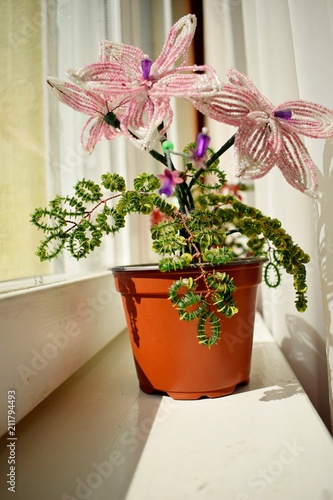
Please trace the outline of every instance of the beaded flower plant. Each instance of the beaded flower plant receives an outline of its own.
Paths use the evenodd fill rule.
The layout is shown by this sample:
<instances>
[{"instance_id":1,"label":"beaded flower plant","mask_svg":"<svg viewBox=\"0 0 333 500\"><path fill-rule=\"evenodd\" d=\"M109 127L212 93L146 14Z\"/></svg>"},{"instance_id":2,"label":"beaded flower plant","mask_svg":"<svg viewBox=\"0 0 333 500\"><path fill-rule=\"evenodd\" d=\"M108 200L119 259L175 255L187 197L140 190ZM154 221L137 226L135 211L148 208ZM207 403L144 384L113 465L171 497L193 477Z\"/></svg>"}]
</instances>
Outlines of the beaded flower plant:
<instances>
[{"instance_id":1,"label":"beaded flower plant","mask_svg":"<svg viewBox=\"0 0 333 500\"><path fill-rule=\"evenodd\" d=\"M163 173L154 172L142 174L135 178L133 187L128 189L122 176L108 172L103 175L100 184L84 179L77 182L74 196L58 196L45 208L38 208L32 215L32 223L44 232L45 236L36 253L42 261L56 258L65 248L77 259L83 258L100 245L103 235L118 233L125 225L129 213L145 214L152 218L151 236L153 249L160 255L159 270L165 272L195 265L201 269L198 280L182 279L175 282L170 290L170 298L183 320L198 320L198 337L200 343L210 346L216 343L222 332L218 312L229 318L238 311L233 296L235 285L226 272L217 272L213 266L224 264L236 258L236 249L244 248L234 240L236 234L247 241L245 256L267 257L263 279L273 288L280 283L281 269L293 275L297 310L304 311L307 305L306 264L310 258L282 228L280 222L243 203L239 192L241 184L235 187L227 183L224 171L220 168L219 159L226 150L234 145L236 176L255 179L266 175L275 164L293 187L311 196L316 196L318 186L315 167L299 134L315 138L333 137L333 112L322 106L301 100L289 101L274 107L246 77L234 70L229 71L228 83L222 83L215 70L207 65L187 65L188 52L196 27L195 15L186 15L171 28L160 54L154 62L137 47L106 41L100 42L100 58L98 62L67 73L72 83L49 78L48 83L59 101L89 116L81 137L84 150L89 154L103 137L111 141L122 134L136 146L146 151L165 167ZM175 152L173 145L166 137L173 118L170 97L185 98L200 112L218 121L237 127L235 134L215 153L209 146L210 138L206 129L198 133L196 142L187 146L182 153ZM172 158L175 153L183 155L183 168L177 171ZM198 293L196 289L199 279L204 281L207 291ZM171 194L177 199L176 204L170 201Z\"/></svg>"}]
</instances>

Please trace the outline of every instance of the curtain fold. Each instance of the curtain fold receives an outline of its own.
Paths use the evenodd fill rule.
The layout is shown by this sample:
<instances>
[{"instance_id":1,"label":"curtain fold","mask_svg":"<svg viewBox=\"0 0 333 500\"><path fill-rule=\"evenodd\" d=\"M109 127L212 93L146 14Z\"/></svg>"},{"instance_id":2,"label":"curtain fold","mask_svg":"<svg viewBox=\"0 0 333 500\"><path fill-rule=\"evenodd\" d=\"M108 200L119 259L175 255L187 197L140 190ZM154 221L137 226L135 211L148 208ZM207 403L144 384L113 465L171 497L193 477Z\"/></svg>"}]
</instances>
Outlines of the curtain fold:
<instances>
[{"instance_id":1,"label":"curtain fold","mask_svg":"<svg viewBox=\"0 0 333 500\"><path fill-rule=\"evenodd\" d=\"M332 167L333 141L309 139L305 142L316 165L320 184L321 197L317 200L310 199L288 185L276 166L262 179L254 181L256 206L270 216L279 218L285 228L311 257L311 262L308 266L309 301L307 311L300 315L294 307L294 295L289 276L283 276L283 285L274 291L262 286L262 307L265 320L317 410L328 428L333 414L332 399L333 343L332 324L333 300L333 222L332 215L333 195ZM333 3L328 0L313 2L309 0L248 0L240 2L225 2L218 0L203 0L205 23L205 39L207 62L217 69L222 80L226 81L226 72L229 65L246 74L269 100L276 105L292 99L302 99L315 102L333 109L333 67L330 56L333 52ZM217 145L221 135L216 126L213 130L213 142Z\"/></svg>"}]
</instances>

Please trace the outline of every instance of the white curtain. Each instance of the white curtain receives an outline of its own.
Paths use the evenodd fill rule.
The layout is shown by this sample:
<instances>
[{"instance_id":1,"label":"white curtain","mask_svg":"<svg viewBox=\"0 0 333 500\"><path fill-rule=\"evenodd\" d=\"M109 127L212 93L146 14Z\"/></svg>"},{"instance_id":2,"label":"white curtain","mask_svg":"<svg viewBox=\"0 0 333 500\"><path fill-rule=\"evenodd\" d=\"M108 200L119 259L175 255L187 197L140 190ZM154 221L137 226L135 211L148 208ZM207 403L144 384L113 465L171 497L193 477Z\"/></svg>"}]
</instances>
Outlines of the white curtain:
<instances>
[{"instance_id":1,"label":"white curtain","mask_svg":"<svg viewBox=\"0 0 333 500\"><path fill-rule=\"evenodd\" d=\"M333 341L332 324L333 302L333 187L332 164L333 140L304 140L317 167L321 196L315 201L298 192L287 184L277 167L264 178L255 182L255 204L268 215L279 218L285 228L312 258L308 268L308 309L304 314L298 313L294 307L294 292L288 275L284 277L282 286L273 292L262 287L262 305L264 318L318 412L328 427L332 424L333 410ZM302 99L315 102L333 109L333 0L327 0L227 0L203 0L204 14L206 62L216 68L224 82L229 67L234 67L251 78L260 91L276 105L291 99ZM215 145L229 130L210 124ZM232 158L227 157L227 167L232 169Z\"/></svg>"},{"instance_id":2,"label":"white curtain","mask_svg":"<svg viewBox=\"0 0 333 500\"><path fill-rule=\"evenodd\" d=\"M69 68L77 68L98 60L99 41L105 39L136 45L154 58L156 50L161 49L166 33L171 26L171 0L139 0L93 0L43 0L43 10L48 13L48 23L45 27L45 73L66 81L66 73ZM134 179L138 174L153 168L153 159L130 144L123 136L110 143L104 140L98 143L93 153L89 157L84 153L80 141L81 132L87 117L58 102L50 91L46 89L47 122L48 126L49 171L48 197L53 198L57 193L66 194L71 193L78 179L84 177L99 182L101 174L109 170L118 172L125 178L127 186L131 188ZM86 259L77 262L69 255L64 255L52 263L54 272L83 273L94 271L102 271L114 265L141 263L152 259L150 247L148 219L132 214L123 230L114 237L105 238L102 245ZM158 30L152 30L154 15L158 17Z\"/></svg>"}]
</instances>

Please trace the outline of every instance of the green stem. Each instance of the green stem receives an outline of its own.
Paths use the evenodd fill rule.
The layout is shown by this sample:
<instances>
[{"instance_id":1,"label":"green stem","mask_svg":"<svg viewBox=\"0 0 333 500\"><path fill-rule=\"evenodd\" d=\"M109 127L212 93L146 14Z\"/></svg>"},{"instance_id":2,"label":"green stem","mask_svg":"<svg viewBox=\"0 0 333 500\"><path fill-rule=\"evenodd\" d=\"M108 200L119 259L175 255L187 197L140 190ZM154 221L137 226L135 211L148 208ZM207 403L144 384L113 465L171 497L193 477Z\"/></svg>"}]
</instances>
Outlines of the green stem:
<instances>
[{"instance_id":1,"label":"green stem","mask_svg":"<svg viewBox=\"0 0 333 500\"><path fill-rule=\"evenodd\" d=\"M175 190L179 205L179 209L182 214L185 214L191 211L194 207L194 203L191 191L187 183L185 181L182 183L177 185ZM155 150L153 149L149 151L152 157L167 167L169 166L167 161L166 156L164 156ZM177 170L176 169L170 157L171 171Z\"/></svg>"},{"instance_id":2,"label":"green stem","mask_svg":"<svg viewBox=\"0 0 333 500\"><path fill-rule=\"evenodd\" d=\"M149 154L155 159L161 163L165 166L168 167L166 157L161 154L155 150L153 149L151 150L149 150Z\"/></svg>"},{"instance_id":3,"label":"green stem","mask_svg":"<svg viewBox=\"0 0 333 500\"><path fill-rule=\"evenodd\" d=\"M192 178L189 184L184 181L183 183L176 186L176 194L179 204L179 209L182 214L186 214L194 209L194 202L191 190L197 179L205 172L205 168L200 168ZM206 163L206 167L209 167L211 165L224 153L234 144L236 135L235 133ZM149 151L149 152L153 158L161 163L168 168L167 158L153 149ZM176 169L171 161L171 169L174 170Z\"/></svg>"},{"instance_id":4,"label":"green stem","mask_svg":"<svg viewBox=\"0 0 333 500\"><path fill-rule=\"evenodd\" d=\"M234 134L213 156L208 160L206 166L208 167L212 164L234 144L236 136L236 134Z\"/></svg>"}]
</instances>

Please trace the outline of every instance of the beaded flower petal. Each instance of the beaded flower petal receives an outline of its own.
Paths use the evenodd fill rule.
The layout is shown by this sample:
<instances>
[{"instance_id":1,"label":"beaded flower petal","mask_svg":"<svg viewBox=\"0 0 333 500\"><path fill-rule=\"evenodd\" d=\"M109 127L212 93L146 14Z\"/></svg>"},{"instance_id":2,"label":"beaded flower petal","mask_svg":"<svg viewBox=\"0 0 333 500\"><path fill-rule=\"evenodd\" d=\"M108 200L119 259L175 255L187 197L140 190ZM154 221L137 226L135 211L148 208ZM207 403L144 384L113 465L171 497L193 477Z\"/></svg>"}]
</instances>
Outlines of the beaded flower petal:
<instances>
[{"instance_id":1,"label":"beaded flower petal","mask_svg":"<svg viewBox=\"0 0 333 500\"><path fill-rule=\"evenodd\" d=\"M177 170L171 171L167 168L164 170L164 174L158 174L157 176L162 182L162 184L159 190L159 193L167 196L171 196L173 193L174 189L176 185L184 182L184 180L179 176L179 172Z\"/></svg>"},{"instance_id":2,"label":"beaded flower petal","mask_svg":"<svg viewBox=\"0 0 333 500\"><path fill-rule=\"evenodd\" d=\"M122 132L137 146L143 149L149 149L155 131L159 127L159 136L163 135L172 122L173 115L170 105L170 97L179 97L198 101L214 94L221 89L221 84L215 71L207 65L197 66L186 66L189 47L193 38L196 27L196 16L188 15L180 19L170 30L161 52L154 63L139 49L133 46L106 41L100 42L100 62L86 66L80 69L70 71L69 76L76 84L90 92L96 93L108 101L115 99L125 110L120 125Z\"/></svg>"},{"instance_id":3,"label":"beaded flower petal","mask_svg":"<svg viewBox=\"0 0 333 500\"><path fill-rule=\"evenodd\" d=\"M228 74L229 83L224 84L221 91L200 101L193 100L193 104L204 114L216 120L239 127L235 139L236 173L239 177L255 179L266 175L274 165L278 166L288 183L297 189L311 196L317 196L318 183L315 166L306 147L297 134L300 134L314 138L327 138L333 136L333 112L323 106L314 103L301 100L288 101L276 107L260 93L251 81L233 68Z\"/></svg>"},{"instance_id":4,"label":"beaded flower petal","mask_svg":"<svg viewBox=\"0 0 333 500\"><path fill-rule=\"evenodd\" d=\"M110 125L109 121L110 113L107 101L97 94L89 92L73 84L61 81L55 78L49 78L48 83L52 90L59 100L76 110L90 116L83 129L81 136L81 141L86 152L91 154L96 144L104 136L107 140L111 140L121 133L119 129ZM120 107L117 111L120 117Z\"/></svg>"}]
</instances>

